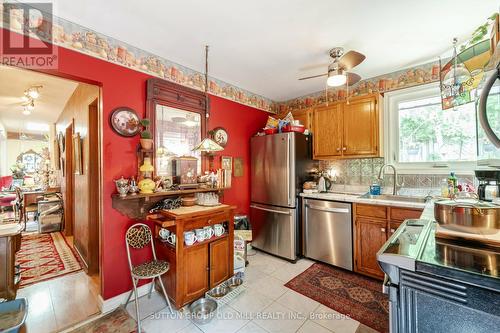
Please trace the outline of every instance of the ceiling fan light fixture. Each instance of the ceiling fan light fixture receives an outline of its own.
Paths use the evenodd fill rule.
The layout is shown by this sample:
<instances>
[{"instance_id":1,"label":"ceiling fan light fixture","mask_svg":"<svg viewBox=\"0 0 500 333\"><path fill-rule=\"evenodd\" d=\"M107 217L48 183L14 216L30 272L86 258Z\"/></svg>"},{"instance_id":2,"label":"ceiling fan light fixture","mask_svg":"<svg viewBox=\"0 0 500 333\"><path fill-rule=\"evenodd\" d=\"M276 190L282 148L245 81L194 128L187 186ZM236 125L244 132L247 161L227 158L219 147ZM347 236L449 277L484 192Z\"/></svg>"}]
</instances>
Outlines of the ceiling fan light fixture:
<instances>
[{"instance_id":1,"label":"ceiling fan light fixture","mask_svg":"<svg viewBox=\"0 0 500 333\"><path fill-rule=\"evenodd\" d=\"M42 87L40 86L33 86L26 90L25 95L32 99L36 99L40 97L40 94L39 89Z\"/></svg>"},{"instance_id":2,"label":"ceiling fan light fixture","mask_svg":"<svg viewBox=\"0 0 500 333\"><path fill-rule=\"evenodd\" d=\"M343 71L341 70L337 70L329 73L327 80L327 85L332 87L336 87L344 85L347 81L347 77Z\"/></svg>"},{"instance_id":3,"label":"ceiling fan light fixture","mask_svg":"<svg viewBox=\"0 0 500 333\"><path fill-rule=\"evenodd\" d=\"M31 110L30 110L26 107L25 107L22 112L24 116L25 115L31 115Z\"/></svg>"}]
</instances>

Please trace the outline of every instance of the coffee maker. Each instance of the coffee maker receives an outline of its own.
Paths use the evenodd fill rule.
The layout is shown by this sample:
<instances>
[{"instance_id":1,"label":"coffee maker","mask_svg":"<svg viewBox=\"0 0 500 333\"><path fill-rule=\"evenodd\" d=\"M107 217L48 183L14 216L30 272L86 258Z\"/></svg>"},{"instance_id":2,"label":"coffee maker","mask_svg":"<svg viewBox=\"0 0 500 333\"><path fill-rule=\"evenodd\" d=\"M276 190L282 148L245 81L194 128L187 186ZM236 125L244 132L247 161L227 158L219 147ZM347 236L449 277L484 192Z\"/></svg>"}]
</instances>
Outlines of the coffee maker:
<instances>
[{"instance_id":1,"label":"coffee maker","mask_svg":"<svg viewBox=\"0 0 500 333\"><path fill-rule=\"evenodd\" d=\"M487 201L492 201L496 198L500 198L500 170L476 170L475 175L479 182L478 191L478 195L480 200Z\"/></svg>"}]
</instances>

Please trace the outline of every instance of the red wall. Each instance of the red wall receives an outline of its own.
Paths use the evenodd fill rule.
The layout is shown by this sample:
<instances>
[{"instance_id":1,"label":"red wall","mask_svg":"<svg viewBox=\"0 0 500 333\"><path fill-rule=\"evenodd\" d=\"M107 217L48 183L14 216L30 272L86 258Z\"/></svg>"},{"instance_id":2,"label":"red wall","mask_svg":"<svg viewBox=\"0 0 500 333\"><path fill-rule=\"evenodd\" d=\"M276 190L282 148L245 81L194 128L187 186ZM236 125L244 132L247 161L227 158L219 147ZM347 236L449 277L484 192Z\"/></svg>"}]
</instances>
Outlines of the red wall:
<instances>
[{"instance_id":1,"label":"red wall","mask_svg":"<svg viewBox=\"0 0 500 333\"><path fill-rule=\"evenodd\" d=\"M124 235L127 228L134 222L112 208L111 196L115 191L114 180L122 175L128 177L136 173L135 148L138 143L138 138L127 138L117 135L111 128L108 120L112 109L121 106L126 106L136 110L140 116L144 116L146 100L146 80L151 76L73 51L58 47L59 67L52 74L92 81L102 86L103 117L102 121L103 169L103 219L101 236L102 248L101 258L102 272L102 298L107 299L127 291L132 288L125 250ZM229 142L223 155L244 158L244 177L234 178L232 189L227 191L224 198L225 202L237 205L239 211L248 212L249 198L249 138L260 128L264 126L267 113L259 110L211 95L211 115L209 128L220 126L225 127L229 135Z\"/></svg>"}]
</instances>

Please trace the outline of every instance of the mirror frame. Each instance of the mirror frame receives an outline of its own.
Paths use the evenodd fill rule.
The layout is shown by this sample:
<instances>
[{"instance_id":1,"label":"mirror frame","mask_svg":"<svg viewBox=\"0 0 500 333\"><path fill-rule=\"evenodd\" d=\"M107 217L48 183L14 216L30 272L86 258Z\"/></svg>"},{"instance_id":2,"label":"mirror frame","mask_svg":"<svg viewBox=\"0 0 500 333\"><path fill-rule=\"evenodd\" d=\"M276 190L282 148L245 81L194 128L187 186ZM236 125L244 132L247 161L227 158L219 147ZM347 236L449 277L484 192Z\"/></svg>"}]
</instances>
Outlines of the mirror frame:
<instances>
[{"instance_id":1,"label":"mirror frame","mask_svg":"<svg viewBox=\"0 0 500 333\"><path fill-rule=\"evenodd\" d=\"M198 113L201 117L201 138L205 138L207 121L205 107L206 103L205 93L191 88L186 87L161 79L155 78L147 79L146 104L146 118L151 120L150 129L154 141L156 137L156 106L157 104L195 113ZM156 142L154 142L154 151L151 157L152 163L155 167L155 170L152 175L156 178ZM201 160L202 172L204 168L204 155L202 154Z\"/></svg>"}]
</instances>

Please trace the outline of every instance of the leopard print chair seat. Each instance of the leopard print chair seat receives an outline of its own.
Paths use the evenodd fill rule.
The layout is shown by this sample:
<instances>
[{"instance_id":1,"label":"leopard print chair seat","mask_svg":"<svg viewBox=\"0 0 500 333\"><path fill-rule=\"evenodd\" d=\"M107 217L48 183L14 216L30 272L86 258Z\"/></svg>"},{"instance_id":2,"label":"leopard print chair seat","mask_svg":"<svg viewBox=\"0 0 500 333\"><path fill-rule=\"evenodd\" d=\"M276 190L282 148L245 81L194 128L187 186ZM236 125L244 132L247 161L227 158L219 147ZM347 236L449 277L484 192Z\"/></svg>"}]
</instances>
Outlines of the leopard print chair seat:
<instances>
[{"instance_id":1,"label":"leopard print chair seat","mask_svg":"<svg viewBox=\"0 0 500 333\"><path fill-rule=\"evenodd\" d=\"M169 270L169 263L165 261L161 260L151 260L153 261L146 262L133 267L132 269L132 273L135 277L144 278L151 278L155 276L161 275L165 273Z\"/></svg>"}]
</instances>

